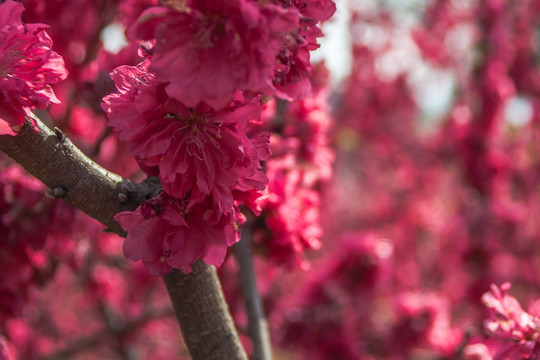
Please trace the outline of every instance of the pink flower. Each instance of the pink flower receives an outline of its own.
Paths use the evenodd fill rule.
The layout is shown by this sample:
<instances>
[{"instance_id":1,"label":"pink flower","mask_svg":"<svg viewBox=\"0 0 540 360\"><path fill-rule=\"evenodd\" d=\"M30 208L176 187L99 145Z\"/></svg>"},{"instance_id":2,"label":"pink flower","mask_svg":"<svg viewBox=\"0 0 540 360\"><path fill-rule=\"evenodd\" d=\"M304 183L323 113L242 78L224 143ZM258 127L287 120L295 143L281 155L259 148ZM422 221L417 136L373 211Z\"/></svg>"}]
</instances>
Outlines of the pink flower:
<instances>
[{"instance_id":1,"label":"pink flower","mask_svg":"<svg viewBox=\"0 0 540 360\"><path fill-rule=\"evenodd\" d=\"M133 212L122 212L116 215L115 219L128 233L123 247L124 255L133 261L142 260L146 268L151 274L161 276L170 272L175 267L188 274L191 270L191 265L201 257L209 265L220 265L225 258L227 247L232 245L239 240L238 227L234 214L223 215L213 207L211 199L207 198L203 203L191 206L186 202L168 196L165 192L161 192L157 197L145 202Z\"/></svg>"},{"instance_id":2,"label":"pink flower","mask_svg":"<svg viewBox=\"0 0 540 360\"><path fill-rule=\"evenodd\" d=\"M310 51L315 50L320 46L315 40L322 35L322 31L316 26L316 19L304 18L301 21L297 30L288 34L286 43L276 58L276 64L274 70L274 75L273 84L276 90L276 96L286 100L294 100L305 99L311 96L312 90L309 78L314 71L314 67L310 62Z\"/></svg>"},{"instance_id":3,"label":"pink flower","mask_svg":"<svg viewBox=\"0 0 540 360\"><path fill-rule=\"evenodd\" d=\"M155 37L156 43L152 53L152 63L150 70L155 72L159 81L168 82L165 88L167 94L191 107L197 106L202 101L217 109L226 106L232 99L237 90L246 90L271 94L273 90L272 82L276 57L284 45L286 34L297 27L299 14L295 9L284 9L279 6L271 4L259 5L254 1L242 0L223 1L219 0L187 0L185 8L152 7L143 13L136 24L127 32L130 37L147 40Z\"/></svg>"},{"instance_id":4,"label":"pink flower","mask_svg":"<svg viewBox=\"0 0 540 360\"><path fill-rule=\"evenodd\" d=\"M442 354L449 356L455 352L455 350L463 340L463 332L458 328L453 327L451 323L451 310L449 298L439 294L424 292L405 292L396 296L394 307L397 319L396 323L393 328L387 343L393 345L393 351L400 353L416 346L424 344Z\"/></svg>"},{"instance_id":5,"label":"pink flower","mask_svg":"<svg viewBox=\"0 0 540 360\"><path fill-rule=\"evenodd\" d=\"M103 107L108 114L110 125L119 130L119 139L127 142L130 151L137 157L146 171L157 173L166 192L175 197L183 199L189 196L192 205L212 195L220 211L227 213L233 210L233 190L242 192L264 189L267 180L261 170L260 162L269 156L269 135L255 132L249 139L245 133L254 129L249 120L258 118L260 111L260 97L245 99L239 94L233 103L217 112L204 103L194 107L188 107L178 101L167 96L164 85L158 82L155 75L146 71L150 61L146 60L137 67L123 66L116 69L112 75L119 92L105 97Z\"/></svg>"},{"instance_id":6,"label":"pink flower","mask_svg":"<svg viewBox=\"0 0 540 360\"><path fill-rule=\"evenodd\" d=\"M272 158L266 165L267 174L270 180L268 187L268 196L260 199L260 202L268 231L262 231L257 234L257 241L271 259L284 264L308 268L309 264L304 258L304 251L308 249L317 249L321 247L320 239L322 235L319 210L320 202L319 193L303 185L304 172L297 168L294 155L290 154L282 158Z\"/></svg>"},{"instance_id":7,"label":"pink flower","mask_svg":"<svg viewBox=\"0 0 540 360\"><path fill-rule=\"evenodd\" d=\"M486 293L482 297L482 301L491 312L491 318L484 322L484 327L487 334L494 337L507 341L507 344L501 347L494 356L494 360L501 359L536 359L540 357L540 348L538 342L538 338L540 334L540 318L532 315L524 311L517 300L506 292L512 287L509 282L502 284L500 288L493 284L491 286L491 291Z\"/></svg>"},{"instance_id":8,"label":"pink flower","mask_svg":"<svg viewBox=\"0 0 540 360\"><path fill-rule=\"evenodd\" d=\"M257 240L269 257L282 263L299 265L306 268L308 264L303 255L305 250L319 248L322 231L320 220L320 193L315 189L331 177L334 155L329 146L328 135L332 121L323 87L319 85L317 97L289 103L284 107L283 103L277 117L271 103L266 103L263 115L275 130L272 137L272 152L274 156L267 161L265 165L267 175L270 180L268 186L268 195L258 201L262 209L266 227L265 231L259 231Z\"/></svg>"},{"instance_id":9,"label":"pink flower","mask_svg":"<svg viewBox=\"0 0 540 360\"><path fill-rule=\"evenodd\" d=\"M20 127L24 124L25 116L30 117L32 108L44 108L50 103L59 103L50 85L66 78L67 74L62 58L51 50L52 41L45 31L48 26L41 24L21 24L21 15L24 9L20 3L11 0L0 3L0 134L15 135Z\"/></svg>"},{"instance_id":10,"label":"pink flower","mask_svg":"<svg viewBox=\"0 0 540 360\"><path fill-rule=\"evenodd\" d=\"M334 153L330 146L329 135L333 120L330 114L326 93L324 91L307 99L290 103L283 115L283 123L279 136L272 137L272 150L274 155L281 156L285 154L295 154L297 163L306 171L305 180L310 186L320 180L325 181L329 180L332 174L332 167L334 159Z\"/></svg>"}]
</instances>

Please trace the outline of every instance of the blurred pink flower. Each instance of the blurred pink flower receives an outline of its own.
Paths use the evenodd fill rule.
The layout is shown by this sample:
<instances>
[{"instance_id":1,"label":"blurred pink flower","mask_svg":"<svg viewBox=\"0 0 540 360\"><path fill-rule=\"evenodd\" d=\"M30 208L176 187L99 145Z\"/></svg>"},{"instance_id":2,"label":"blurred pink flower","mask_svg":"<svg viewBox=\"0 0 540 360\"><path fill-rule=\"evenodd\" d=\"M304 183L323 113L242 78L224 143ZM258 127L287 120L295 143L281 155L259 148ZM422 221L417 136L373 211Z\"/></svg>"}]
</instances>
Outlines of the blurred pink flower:
<instances>
[{"instance_id":1,"label":"blurred pink flower","mask_svg":"<svg viewBox=\"0 0 540 360\"><path fill-rule=\"evenodd\" d=\"M536 359L540 358L540 349L538 342L540 319L524 311L517 300L507 293L511 286L511 284L507 282L498 287L494 284L491 285L491 291L486 293L482 297L482 301L491 312L491 317L484 322L484 327L487 334L507 342L497 352L493 358L494 360L513 359Z\"/></svg>"},{"instance_id":2,"label":"blurred pink flower","mask_svg":"<svg viewBox=\"0 0 540 360\"><path fill-rule=\"evenodd\" d=\"M5 337L0 335L0 360L12 360L17 358L19 358L15 356L15 350L12 345Z\"/></svg>"},{"instance_id":3,"label":"blurred pink flower","mask_svg":"<svg viewBox=\"0 0 540 360\"><path fill-rule=\"evenodd\" d=\"M11 0L0 3L0 134L15 135L24 123L26 117L30 117L32 108L44 108L50 103L59 103L50 85L66 78L67 74L62 57L51 50L52 42L45 30L49 26L42 24L21 24L21 15L24 9L22 4Z\"/></svg>"},{"instance_id":4,"label":"blurred pink flower","mask_svg":"<svg viewBox=\"0 0 540 360\"><path fill-rule=\"evenodd\" d=\"M260 199L259 203L262 209L268 231L259 231L256 235L256 241L266 255L276 261L283 264L308 268L309 264L304 257L304 251L308 249L317 249L321 247L320 239L322 234L319 209L320 203L320 194L304 184L305 173L298 166L293 155L289 155L279 158L271 158L266 164L266 173L270 181L268 185L268 195Z\"/></svg>"}]
</instances>

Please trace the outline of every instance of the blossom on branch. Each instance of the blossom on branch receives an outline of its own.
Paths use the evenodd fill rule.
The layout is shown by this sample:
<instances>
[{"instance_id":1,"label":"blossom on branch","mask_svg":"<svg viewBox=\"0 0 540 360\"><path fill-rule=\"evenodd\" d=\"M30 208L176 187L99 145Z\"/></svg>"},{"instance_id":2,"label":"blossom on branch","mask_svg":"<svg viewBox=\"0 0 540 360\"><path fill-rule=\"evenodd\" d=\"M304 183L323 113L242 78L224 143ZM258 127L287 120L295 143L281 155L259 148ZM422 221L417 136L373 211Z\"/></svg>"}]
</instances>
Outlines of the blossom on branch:
<instances>
[{"instance_id":1,"label":"blossom on branch","mask_svg":"<svg viewBox=\"0 0 540 360\"><path fill-rule=\"evenodd\" d=\"M157 39L152 50L152 64L149 71L155 72L159 81L168 82L165 88L167 94L190 107L195 107L202 101L216 109L227 106L238 89L272 94L273 90L274 65L276 57L283 47L288 33L299 27L299 13L295 8L284 9L280 6L272 4L259 5L255 2L246 0L205 0L197 1L187 0L184 7L152 7L143 12L135 25L128 30L129 37L146 40Z\"/></svg>"},{"instance_id":2,"label":"blossom on branch","mask_svg":"<svg viewBox=\"0 0 540 360\"><path fill-rule=\"evenodd\" d=\"M31 118L31 109L36 108L43 109L50 103L60 103L50 85L66 78L67 74L62 57L51 50L52 41L45 31L49 26L42 24L22 24L21 15L24 9L22 4L11 0L7 1L0 3L0 135L15 135L24 123L26 117Z\"/></svg>"},{"instance_id":3,"label":"blossom on branch","mask_svg":"<svg viewBox=\"0 0 540 360\"><path fill-rule=\"evenodd\" d=\"M250 121L258 119L260 112L260 96L249 99L238 93L233 102L217 112L204 103L194 107L189 107L167 95L164 84L158 82L155 75L147 70L150 62L146 60L137 66L121 66L111 73L119 92L104 98L103 107L109 116L109 125L118 130L120 140L127 142L129 150L136 156L144 170L159 177L166 192L172 196L183 199L189 196L190 206L205 200L208 195L212 196L219 210L224 214L233 211L234 201L233 192L248 192L252 190L264 190L267 180L261 169L261 162L269 156L269 134L257 131Z\"/></svg>"},{"instance_id":4,"label":"blossom on branch","mask_svg":"<svg viewBox=\"0 0 540 360\"><path fill-rule=\"evenodd\" d=\"M148 271L154 275L161 276L168 273L174 268L180 269L184 273L189 273L194 262L201 258L209 265L220 265L225 258L227 247L232 245L239 240L238 225L234 214L222 215L219 210L212 208L212 201L209 197L202 203L192 206L186 201L178 200L162 192L158 196L145 202L133 212L126 211L116 215L115 219L128 233L123 247L124 255L133 261L142 260Z\"/></svg>"}]
</instances>

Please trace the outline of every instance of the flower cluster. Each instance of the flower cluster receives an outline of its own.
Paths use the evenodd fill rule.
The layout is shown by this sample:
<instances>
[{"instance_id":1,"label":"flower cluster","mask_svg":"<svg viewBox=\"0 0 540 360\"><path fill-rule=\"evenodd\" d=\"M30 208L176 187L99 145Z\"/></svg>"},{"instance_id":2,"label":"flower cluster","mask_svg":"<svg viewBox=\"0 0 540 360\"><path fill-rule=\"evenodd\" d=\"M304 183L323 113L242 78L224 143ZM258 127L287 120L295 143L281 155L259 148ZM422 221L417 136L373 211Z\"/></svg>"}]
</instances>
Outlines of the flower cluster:
<instances>
[{"instance_id":1,"label":"flower cluster","mask_svg":"<svg viewBox=\"0 0 540 360\"><path fill-rule=\"evenodd\" d=\"M319 249L321 244L322 231L320 217L320 187L331 177L334 154L330 146L329 135L333 121L327 101L328 94L325 86L313 86L314 93L311 98L288 103L280 100L274 108L270 102L265 108L265 116L271 118L270 122L273 132L271 147L273 155L266 163L266 173L269 179L268 194L259 201L262 211L264 223L255 233L255 240L259 251L278 263L306 268L310 265L303 256L305 249ZM310 79L310 84L327 84L322 65Z\"/></svg>"},{"instance_id":2,"label":"flower cluster","mask_svg":"<svg viewBox=\"0 0 540 360\"><path fill-rule=\"evenodd\" d=\"M132 37L145 40L156 39L156 43L152 51L153 56L150 70L155 72L159 81L167 82L166 91L168 95L182 102L187 106L193 107L203 101L215 108L222 108L230 102L237 90L255 91L271 94L275 59L282 47L286 34L298 27L298 13L293 10L287 10L273 4L259 5L254 2L243 0L236 0L224 2L219 0L206 0L202 1L186 1L186 8L153 7L143 12L135 26L131 28L128 34Z\"/></svg>"},{"instance_id":3,"label":"flower cluster","mask_svg":"<svg viewBox=\"0 0 540 360\"><path fill-rule=\"evenodd\" d=\"M0 135L15 135L24 123L26 117L31 118L31 109L36 108L43 109L50 103L59 103L50 85L66 78L67 74L62 57L51 50L52 41L45 31L49 26L42 24L22 24L21 15L24 9L22 4L12 0L0 3Z\"/></svg>"},{"instance_id":4,"label":"flower cluster","mask_svg":"<svg viewBox=\"0 0 540 360\"><path fill-rule=\"evenodd\" d=\"M137 66L122 66L114 70L112 77L120 92L105 97L103 106L109 117L109 124L118 130L120 140L125 142L142 167L149 173L158 175L165 190L170 194L180 199L189 198L191 205L203 201L207 195L211 195L220 211L227 214L233 209L233 191L263 190L267 180L260 170L260 161L265 160L269 153L263 149L268 147L268 135L263 133L248 138L246 132L252 128L249 120L256 119L260 110L260 97L244 99L241 92L231 104L217 112L204 103L194 107L188 107L165 93L165 85L157 80L155 74L148 72L150 61L146 60Z\"/></svg>"},{"instance_id":5,"label":"flower cluster","mask_svg":"<svg viewBox=\"0 0 540 360\"><path fill-rule=\"evenodd\" d=\"M149 272L155 275L165 275L173 268L177 268L186 273L191 272L191 264L200 257L208 264L220 265L225 258L227 246L231 246L238 240L236 236L238 225L235 221L234 214L223 215L216 211L211 204L200 203L188 209L188 204L161 192L159 196L146 202L134 212L123 212L114 217L118 222L128 233L123 249L125 256L133 261L142 260Z\"/></svg>"},{"instance_id":6,"label":"flower cluster","mask_svg":"<svg viewBox=\"0 0 540 360\"><path fill-rule=\"evenodd\" d=\"M217 111L202 102L196 107L188 107L165 93L165 85L157 80L155 74L148 72L149 59L136 66L123 66L116 69L112 75L119 92L106 97L103 107L107 111L111 125L118 130L120 140L126 142L129 149L146 172L158 176L166 193L144 204L134 213L121 213L115 218L128 232L124 253L130 259L143 261L151 273L161 276L175 267L189 273L191 264L200 257L210 264L219 265L223 261L227 247L236 242L237 218L235 199L264 190L267 179L261 171L261 162L269 156L269 134L257 130L251 120L257 119L260 108L260 95L246 100L240 92L227 107ZM155 212L153 217L144 214L143 208L154 207L159 203L182 204L175 207L178 222L168 223L161 220L161 211ZM178 234L189 233L185 241L189 242L188 247L169 247L167 234ZM136 217L143 227L151 226L152 231L160 231L161 236L156 237L156 233L142 231L134 222ZM208 229L215 230L198 232L195 219L199 219L202 223L207 222ZM171 260L158 267L161 256L166 252ZM134 248L150 240L154 242L151 247ZM189 222L182 221L184 214L190 218ZM216 245L209 248L205 243Z\"/></svg>"},{"instance_id":7,"label":"flower cluster","mask_svg":"<svg viewBox=\"0 0 540 360\"><path fill-rule=\"evenodd\" d=\"M237 206L244 204L256 212L260 211L257 199L264 193L268 179L262 171L262 164L270 155L270 141L267 126L261 116L263 95L276 95L292 99L308 96L305 85L313 69L309 61L309 51L316 48L315 38L322 34L317 26L317 17L326 19L335 10L332 2L324 2L324 9L320 9L321 4L260 4L247 0L220 1L216 0L169 2L146 9L127 33L130 38L146 41L140 51L146 59L136 66L119 66L111 74L118 92L105 97L102 105L113 128L146 173L160 178L164 192L134 211L118 214L115 219L129 232L123 252L130 259L143 261L151 273L161 275L177 268L189 273L191 263L200 258L210 264L218 265L223 261L227 247L237 241L238 225L243 222ZM280 88L286 81L289 86L302 86L304 90L295 95L282 96ZM198 231L198 221L207 222L207 231ZM167 216L170 212L176 214L173 219Z\"/></svg>"}]
</instances>

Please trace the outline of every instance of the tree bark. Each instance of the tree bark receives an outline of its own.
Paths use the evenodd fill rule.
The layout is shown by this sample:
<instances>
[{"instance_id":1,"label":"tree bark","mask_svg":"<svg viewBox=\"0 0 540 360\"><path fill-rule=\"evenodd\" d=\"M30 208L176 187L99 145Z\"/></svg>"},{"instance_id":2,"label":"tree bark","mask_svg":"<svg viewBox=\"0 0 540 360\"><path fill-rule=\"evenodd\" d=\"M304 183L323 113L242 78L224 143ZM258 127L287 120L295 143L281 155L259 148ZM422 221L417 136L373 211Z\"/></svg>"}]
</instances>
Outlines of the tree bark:
<instances>
[{"instance_id":1,"label":"tree bark","mask_svg":"<svg viewBox=\"0 0 540 360\"><path fill-rule=\"evenodd\" d=\"M182 329L206 329L202 332L196 332L192 331L188 334L184 333L184 340L193 359L218 360L228 359L235 360L247 360L247 356L241 345L226 303L216 271L215 267L206 265L202 260L198 260L192 267L192 272L186 275L175 269L169 274L164 276L165 283L174 306L178 320ZM192 316L195 312L198 316Z\"/></svg>"},{"instance_id":2,"label":"tree bark","mask_svg":"<svg viewBox=\"0 0 540 360\"><path fill-rule=\"evenodd\" d=\"M61 198L104 224L112 231L124 237L125 233L113 217L116 213L127 210L133 210L154 193L151 183L135 184L101 167L86 156L77 148L57 128L53 131L36 118L39 132L35 132L28 120L16 136L0 135L0 149L21 165L31 174L51 188L50 196ZM234 326L214 267L198 261L190 274L185 275L176 270L164 278L188 349L194 360L226 359L237 360L247 359Z\"/></svg>"},{"instance_id":3,"label":"tree bark","mask_svg":"<svg viewBox=\"0 0 540 360\"><path fill-rule=\"evenodd\" d=\"M141 203L151 197L150 187L145 184L135 184L101 167L85 155L68 140L58 128L53 131L40 121L36 119L39 132L35 132L28 122L24 125L16 136L5 135L0 137L0 149L22 166L25 170L52 189L49 194L54 197L61 198L107 226L110 230L124 237L125 233L113 217L116 213L127 210L133 210Z\"/></svg>"}]
</instances>

